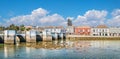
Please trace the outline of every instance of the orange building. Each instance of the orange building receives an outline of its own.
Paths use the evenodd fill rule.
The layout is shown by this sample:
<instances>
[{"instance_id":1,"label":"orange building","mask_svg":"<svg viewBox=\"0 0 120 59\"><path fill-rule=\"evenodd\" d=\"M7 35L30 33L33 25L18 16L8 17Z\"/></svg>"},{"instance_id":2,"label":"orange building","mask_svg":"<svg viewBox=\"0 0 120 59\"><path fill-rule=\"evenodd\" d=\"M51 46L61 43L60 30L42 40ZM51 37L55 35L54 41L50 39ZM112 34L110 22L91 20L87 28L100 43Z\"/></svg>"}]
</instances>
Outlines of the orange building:
<instances>
[{"instance_id":1,"label":"orange building","mask_svg":"<svg viewBox=\"0 0 120 59\"><path fill-rule=\"evenodd\" d=\"M75 34L78 35L90 35L90 31L92 30L89 29L92 29L88 26L78 26L80 27L75 27Z\"/></svg>"}]
</instances>

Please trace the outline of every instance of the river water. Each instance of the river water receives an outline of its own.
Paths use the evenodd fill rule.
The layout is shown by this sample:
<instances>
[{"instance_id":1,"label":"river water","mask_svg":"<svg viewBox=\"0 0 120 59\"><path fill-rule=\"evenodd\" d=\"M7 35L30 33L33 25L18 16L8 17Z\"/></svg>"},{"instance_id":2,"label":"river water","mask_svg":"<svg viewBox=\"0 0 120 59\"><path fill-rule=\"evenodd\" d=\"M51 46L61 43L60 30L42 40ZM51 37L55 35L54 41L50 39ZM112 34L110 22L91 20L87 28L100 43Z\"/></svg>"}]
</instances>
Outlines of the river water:
<instances>
[{"instance_id":1,"label":"river water","mask_svg":"<svg viewBox=\"0 0 120 59\"><path fill-rule=\"evenodd\" d=\"M5 44L0 44L0 59L120 59L120 40L57 40L55 41L50 42L46 42L30 43L19 43L15 45Z\"/></svg>"}]
</instances>

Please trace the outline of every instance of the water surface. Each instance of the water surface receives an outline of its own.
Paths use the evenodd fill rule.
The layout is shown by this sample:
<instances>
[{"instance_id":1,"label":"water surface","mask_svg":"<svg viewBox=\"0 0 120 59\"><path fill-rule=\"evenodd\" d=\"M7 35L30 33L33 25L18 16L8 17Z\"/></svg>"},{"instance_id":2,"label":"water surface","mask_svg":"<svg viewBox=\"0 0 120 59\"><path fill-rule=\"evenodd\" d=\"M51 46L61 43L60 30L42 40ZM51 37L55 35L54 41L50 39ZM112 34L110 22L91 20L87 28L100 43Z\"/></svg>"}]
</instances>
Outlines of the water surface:
<instances>
[{"instance_id":1,"label":"water surface","mask_svg":"<svg viewBox=\"0 0 120 59\"><path fill-rule=\"evenodd\" d=\"M46 42L30 43L20 43L16 45L10 45L4 44L0 44L0 59L119 59L120 57L120 40L57 40L55 41L50 42Z\"/></svg>"}]
</instances>

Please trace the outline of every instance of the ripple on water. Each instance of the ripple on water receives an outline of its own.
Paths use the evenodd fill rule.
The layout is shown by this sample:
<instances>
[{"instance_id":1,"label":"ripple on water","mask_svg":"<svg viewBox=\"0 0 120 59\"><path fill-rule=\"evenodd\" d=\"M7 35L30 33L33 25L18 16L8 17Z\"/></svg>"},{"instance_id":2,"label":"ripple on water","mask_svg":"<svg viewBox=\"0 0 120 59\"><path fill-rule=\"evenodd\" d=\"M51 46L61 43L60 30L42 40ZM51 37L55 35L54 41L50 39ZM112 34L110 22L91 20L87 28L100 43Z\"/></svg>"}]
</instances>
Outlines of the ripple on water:
<instances>
[{"instance_id":1,"label":"ripple on water","mask_svg":"<svg viewBox=\"0 0 120 59\"><path fill-rule=\"evenodd\" d=\"M96 41L98 40L92 41L94 40L75 40L73 41L70 40L66 41L60 41L50 42L46 42L30 43L25 43L19 44L15 46L16 45L8 45L0 46L0 59L17 59L15 58L20 59L119 59L120 57L120 52L119 54L120 50L120 41L116 40L118 41L106 40L104 41L100 40Z\"/></svg>"}]
</instances>

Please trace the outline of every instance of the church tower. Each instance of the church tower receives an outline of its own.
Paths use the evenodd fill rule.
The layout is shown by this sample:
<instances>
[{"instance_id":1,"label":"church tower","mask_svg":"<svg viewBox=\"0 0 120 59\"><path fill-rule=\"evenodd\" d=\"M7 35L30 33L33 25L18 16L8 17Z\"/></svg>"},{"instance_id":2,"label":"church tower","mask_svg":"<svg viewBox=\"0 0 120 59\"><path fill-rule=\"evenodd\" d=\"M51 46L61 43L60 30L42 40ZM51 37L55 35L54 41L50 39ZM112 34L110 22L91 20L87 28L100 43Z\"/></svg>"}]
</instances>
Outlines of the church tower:
<instances>
[{"instance_id":1,"label":"church tower","mask_svg":"<svg viewBox=\"0 0 120 59\"><path fill-rule=\"evenodd\" d=\"M70 19L68 19L68 23L67 24L68 26L72 26L72 20Z\"/></svg>"}]
</instances>

